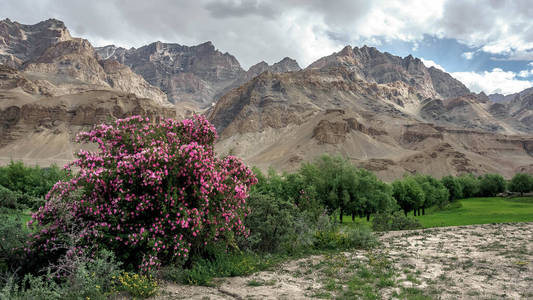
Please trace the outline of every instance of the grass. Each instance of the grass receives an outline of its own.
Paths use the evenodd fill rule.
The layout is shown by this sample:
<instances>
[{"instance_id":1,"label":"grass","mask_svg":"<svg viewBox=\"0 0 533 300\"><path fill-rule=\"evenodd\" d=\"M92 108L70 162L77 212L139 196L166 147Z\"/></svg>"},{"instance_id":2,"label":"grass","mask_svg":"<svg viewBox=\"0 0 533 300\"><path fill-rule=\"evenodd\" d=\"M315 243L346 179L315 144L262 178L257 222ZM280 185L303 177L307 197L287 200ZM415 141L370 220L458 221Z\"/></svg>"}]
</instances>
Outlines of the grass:
<instances>
[{"instance_id":1,"label":"grass","mask_svg":"<svg viewBox=\"0 0 533 300\"><path fill-rule=\"evenodd\" d=\"M510 198L492 197L490 198L470 198L457 201L461 205L452 205L450 208L438 211L429 211L425 216L416 217L425 228L434 227L454 226L480 224L496 223L529 222L533 221L533 197Z\"/></svg>"},{"instance_id":2,"label":"grass","mask_svg":"<svg viewBox=\"0 0 533 300\"><path fill-rule=\"evenodd\" d=\"M481 224L500 223L533 222L533 197L520 197L512 198L490 197L488 198L471 198L459 200L443 210L431 209L426 210L426 215L414 217L422 224L424 228L454 226ZM364 218L357 218L352 222L351 216L343 216L343 224L346 226L352 226L352 224L365 224L372 225ZM412 211L408 215L413 216Z\"/></svg>"}]
</instances>

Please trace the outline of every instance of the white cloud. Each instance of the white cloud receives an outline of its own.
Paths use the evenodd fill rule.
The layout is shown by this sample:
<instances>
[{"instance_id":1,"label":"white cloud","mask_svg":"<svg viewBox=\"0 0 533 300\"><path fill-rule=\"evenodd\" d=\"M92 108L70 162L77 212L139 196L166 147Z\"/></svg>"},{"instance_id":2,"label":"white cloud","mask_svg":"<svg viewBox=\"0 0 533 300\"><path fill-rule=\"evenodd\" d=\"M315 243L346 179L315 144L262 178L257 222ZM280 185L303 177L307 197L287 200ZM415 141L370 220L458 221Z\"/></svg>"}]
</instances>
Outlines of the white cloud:
<instances>
[{"instance_id":1,"label":"white cloud","mask_svg":"<svg viewBox=\"0 0 533 300\"><path fill-rule=\"evenodd\" d=\"M434 67L442 71L446 72L444 68L443 67L432 60L427 60L423 58L420 58L422 62L423 62L425 66L429 68L430 67Z\"/></svg>"},{"instance_id":2,"label":"white cloud","mask_svg":"<svg viewBox=\"0 0 533 300\"><path fill-rule=\"evenodd\" d=\"M468 60L471 60L473 57L475 53L473 52L465 52L462 54L462 58L463 57Z\"/></svg>"},{"instance_id":3,"label":"white cloud","mask_svg":"<svg viewBox=\"0 0 533 300\"><path fill-rule=\"evenodd\" d=\"M524 70L520 71L517 75L519 77L525 78L530 76L533 75L533 69L531 70Z\"/></svg>"},{"instance_id":4,"label":"white cloud","mask_svg":"<svg viewBox=\"0 0 533 300\"><path fill-rule=\"evenodd\" d=\"M234 54L245 67L262 60L272 63L286 56L296 58L303 66L348 44L359 46L366 41L380 40L389 41L396 39L413 43L411 48L416 49L426 35L454 39L468 46L478 48L490 53L508 55L512 59L533 59L533 52L527 51L533 48L533 12L530 1L464 0L433 0L429 6L427 0L338 0L334 1L314 0L287 0L283 1L265 0L151 0L102 0L82 1L60 0L19 0L15 1L4 1L0 16L8 17L23 23L34 23L49 17L55 17L65 21L73 33L86 37L100 45L109 41L125 47L138 47L156 40L191 45L211 40L217 48Z\"/></svg>"},{"instance_id":5,"label":"white cloud","mask_svg":"<svg viewBox=\"0 0 533 300\"><path fill-rule=\"evenodd\" d=\"M487 94L500 93L505 95L518 92L533 86L533 82L531 81L518 79L518 74L510 71L505 71L499 68L495 68L490 71L484 71L483 73L469 72L456 72L450 73L453 77L465 84L471 91L478 92L484 91Z\"/></svg>"}]
</instances>

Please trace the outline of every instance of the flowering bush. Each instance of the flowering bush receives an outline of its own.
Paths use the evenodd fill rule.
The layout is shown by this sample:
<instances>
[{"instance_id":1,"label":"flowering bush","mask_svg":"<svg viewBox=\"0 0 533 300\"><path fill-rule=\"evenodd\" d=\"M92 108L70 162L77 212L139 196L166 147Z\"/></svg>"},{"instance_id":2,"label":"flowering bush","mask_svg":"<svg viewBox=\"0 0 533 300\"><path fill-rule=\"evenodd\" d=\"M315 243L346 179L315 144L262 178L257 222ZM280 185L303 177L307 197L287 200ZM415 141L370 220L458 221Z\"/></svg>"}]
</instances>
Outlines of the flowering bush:
<instances>
[{"instance_id":1,"label":"flowering bush","mask_svg":"<svg viewBox=\"0 0 533 300\"><path fill-rule=\"evenodd\" d=\"M126 265L137 266L144 271L148 271L170 261L179 260L185 261L193 254L201 253L204 248L218 243L231 244L236 234L247 234L242 219L246 214L246 201L249 189L257 181L252 172L238 158L231 156L220 159L215 157L213 145L217 137L215 128L201 115L180 122L170 119L159 122L152 122L147 118L134 116L126 119L117 120L115 125L100 125L91 131L78 134L78 141L95 143L98 147L98 152L80 151L77 155L78 159L67 167L76 167L80 170L67 182L58 182L47 195L47 203L32 216L30 223L37 227L29 251L41 252L54 257L62 253L73 254L95 247L112 250ZM64 236L73 230L76 236L73 247L65 247L61 244Z\"/></svg>"}]
</instances>

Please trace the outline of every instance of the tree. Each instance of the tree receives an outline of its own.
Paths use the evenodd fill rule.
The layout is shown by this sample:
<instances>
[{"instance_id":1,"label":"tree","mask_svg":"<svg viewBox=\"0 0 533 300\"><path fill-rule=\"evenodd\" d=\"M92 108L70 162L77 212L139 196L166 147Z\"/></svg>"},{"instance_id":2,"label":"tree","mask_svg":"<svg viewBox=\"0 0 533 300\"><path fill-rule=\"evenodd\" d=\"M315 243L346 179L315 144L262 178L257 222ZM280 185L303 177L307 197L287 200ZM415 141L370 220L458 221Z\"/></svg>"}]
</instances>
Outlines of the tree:
<instances>
[{"instance_id":1,"label":"tree","mask_svg":"<svg viewBox=\"0 0 533 300\"><path fill-rule=\"evenodd\" d=\"M480 180L471 174L466 174L468 175L463 175L459 177L457 177L457 179L462 188L463 196L464 198L468 198L475 197L480 195Z\"/></svg>"},{"instance_id":2,"label":"tree","mask_svg":"<svg viewBox=\"0 0 533 300\"><path fill-rule=\"evenodd\" d=\"M425 215L425 209L431 207L435 205L442 207L447 203L449 197L449 193L445 186L441 182L430 176L424 175L418 175L413 178L418 182L424 193L424 200L422 204L418 209L418 215L420 215L420 209L422 209L422 215Z\"/></svg>"},{"instance_id":3,"label":"tree","mask_svg":"<svg viewBox=\"0 0 533 300\"><path fill-rule=\"evenodd\" d=\"M418 183L411 176L406 178L393 182L393 196L396 200L398 204L403 210L406 216L409 211L418 209L423 204L424 198L424 193L422 189ZM416 210L415 213L416 216Z\"/></svg>"},{"instance_id":4,"label":"tree","mask_svg":"<svg viewBox=\"0 0 533 300\"><path fill-rule=\"evenodd\" d=\"M512 192L517 192L521 194L522 197L524 193L530 192L533 188L533 178L531 175L524 173L517 173L511 180L509 183L509 190Z\"/></svg>"},{"instance_id":5,"label":"tree","mask_svg":"<svg viewBox=\"0 0 533 300\"><path fill-rule=\"evenodd\" d=\"M445 186L449 193L449 201L455 201L455 200L463 198L463 187L460 182L458 178L448 175L449 176L445 176L441 179L441 183Z\"/></svg>"},{"instance_id":6,"label":"tree","mask_svg":"<svg viewBox=\"0 0 533 300\"><path fill-rule=\"evenodd\" d=\"M355 200L352 204L355 209L352 214L352 220L358 212L366 217L367 221L369 221L372 214L388 211L393 206L395 201L392 195L392 188L387 184L378 179L374 174L364 169L357 170L358 184L355 190Z\"/></svg>"},{"instance_id":7,"label":"tree","mask_svg":"<svg viewBox=\"0 0 533 300\"><path fill-rule=\"evenodd\" d=\"M331 212L338 209L340 222L342 222L343 215L353 208L353 201L356 201L355 195L357 183L357 169L346 160L338 155L334 157L327 155L323 155L311 163L306 163L302 165L299 172L303 177L304 182L315 187L316 196L320 199L325 207Z\"/></svg>"},{"instance_id":8,"label":"tree","mask_svg":"<svg viewBox=\"0 0 533 300\"><path fill-rule=\"evenodd\" d=\"M505 192L506 188L506 184L505 180L501 175L497 174L484 174L480 179L480 195L487 197L493 197L500 193Z\"/></svg>"}]
</instances>

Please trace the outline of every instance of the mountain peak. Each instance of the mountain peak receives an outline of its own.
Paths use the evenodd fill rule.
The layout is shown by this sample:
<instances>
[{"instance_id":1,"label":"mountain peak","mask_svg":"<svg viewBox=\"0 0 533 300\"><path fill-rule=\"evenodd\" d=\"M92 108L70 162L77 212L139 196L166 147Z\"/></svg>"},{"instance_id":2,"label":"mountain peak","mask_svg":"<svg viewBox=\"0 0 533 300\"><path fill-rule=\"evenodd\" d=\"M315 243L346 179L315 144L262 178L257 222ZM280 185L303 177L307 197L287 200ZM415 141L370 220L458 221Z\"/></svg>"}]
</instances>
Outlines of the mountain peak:
<instances>
[{"instance_id":1,"label":"mountain peak","mask_svg":"<svg viewBox=\"0 0 533 300\"><path fill-rule=\"evenodd\" d=\"M338 54L344 56L352 56L353 54L353 48L349 45L345 46Z\"/></svg>"},{"instance_id":2,"label":"mountain peak","mask_svg":"<svg viewBox=\"0 0 533 300\"><path fill-rule=\"evenodd\" d=\"M57 42L71 40L72 38L68 30L62 21L55 19L49 19L33 25L27 25L12 21L7 18L0 22L0 63L5 64L18 69L26 62L40 57L46 50Z\"/></svg>"}]
</instances>

